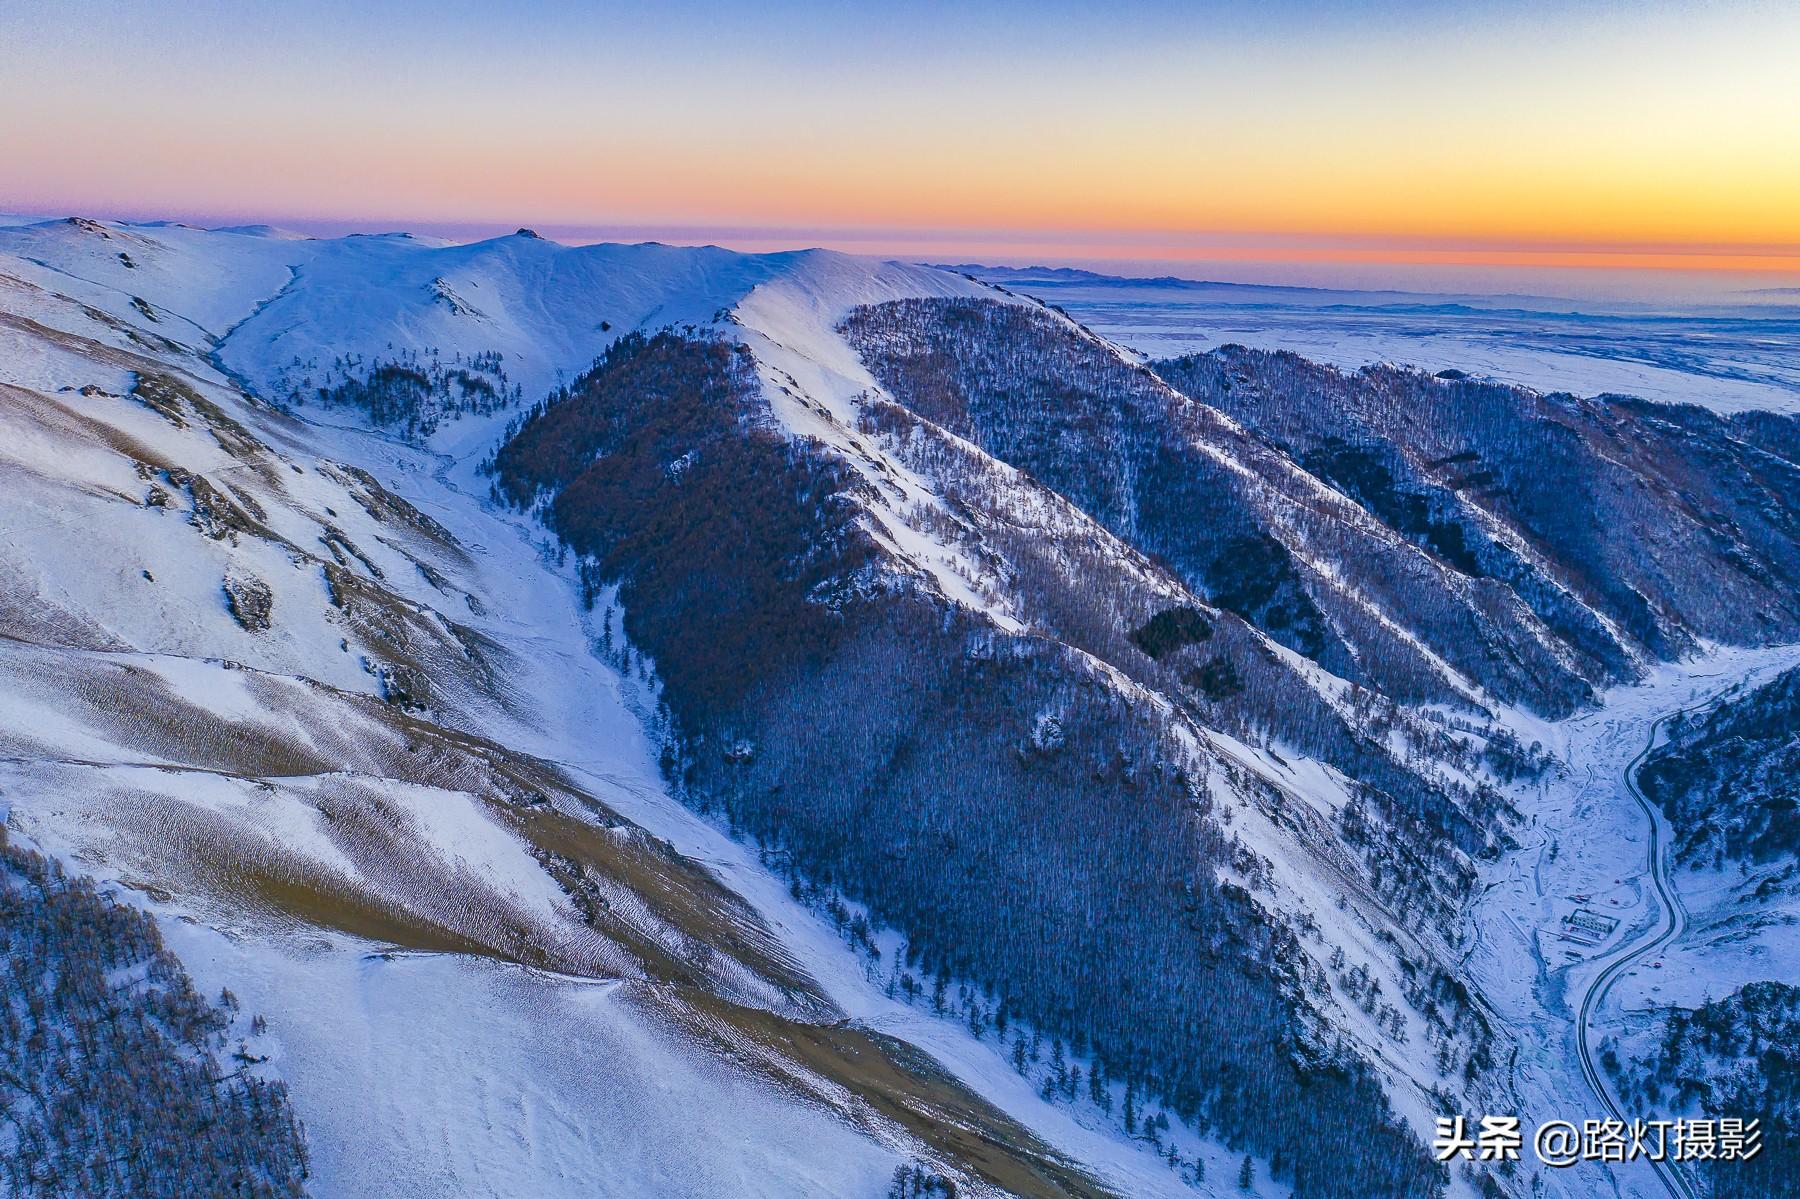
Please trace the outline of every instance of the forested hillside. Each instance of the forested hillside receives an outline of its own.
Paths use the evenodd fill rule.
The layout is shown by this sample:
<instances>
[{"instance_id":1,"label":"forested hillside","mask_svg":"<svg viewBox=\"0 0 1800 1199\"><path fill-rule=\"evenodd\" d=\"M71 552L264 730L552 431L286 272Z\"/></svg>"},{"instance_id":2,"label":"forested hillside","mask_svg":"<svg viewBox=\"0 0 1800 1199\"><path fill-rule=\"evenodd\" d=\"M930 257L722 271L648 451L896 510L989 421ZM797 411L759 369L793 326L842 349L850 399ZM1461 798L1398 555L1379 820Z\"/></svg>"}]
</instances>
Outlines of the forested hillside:
<instances>
[{"instance_id":1,"label":"forested hillside","mask_svg":"<svg viewBox=\"0 0 1800 1199\"><path fill-rule=\"evenodd\" d=\"M1734 993L1690 1011L1675 1009L1667 1015L1654 1042L1643 1056L1626 1062L1612 1061L1623 1094L1648 1111L1662 1113L1703 1113L1709 1117L1760 1122L1762 1150L1746 1160L1721 1160L1701 1164L1714 1199L1789 1199L1800 1194L1800 987L1784 982L1767 981L1748 984Z\"/></svg>"},{"instance_id":2,"label":"forested hillside","mask_svg":"<svg viewBox=\"0 0 1800 1199\"><path fill-rule=\"evenodd\" d=\"M1791 475L1778 428L1723 429L1687 412L1667 418L1630 401L1567 402L1398 371L1341 375L1286 357L1226 350L1149 369L1051 311L1006 299L916 299L856 307L838 327L882 390L859 397L857 427L886 458L793 433L769 405L770 377L742 344L671 333L621 338L590 372L526 415L493 462L498 495L541 513L574 552L607 627L654 662L671 739L664 764L687 799L750 834L807 893L843 893L907 936L901 988L946 997L980 1030L1030 1029L1193 1124L1265 1155L1307 1195L1431 1191L1437 1175L1412 1148L1382 1164L1364 1150L1397 1133L1356 1050L1318 1042L1317 997L1359 990L1303 946L1310 916L1275 916L1256 898L1272 868L1229 824L1230 797L1256 797L1276 821L1305 830L1308 816L1217 756L1206 729L1301 750L1356 780L1318 853L1353 852L1353 877L1423 941L1399 955L1416 979L1432 975L1432 924L1455 916L1477 871L1509 838L1496 783L1539 768L1535 754L1488 721L1498 700L1562 713L1704 636L1766 639L1794 622ZM1453 985L1412 983L1405 997L1461 1086L1481 1080L1491 1039ZM895 551L892 469L908 471L940 500L897 510L913 529L961 555L950 579ZM1603 458L1592 496L1559 508L1529 466L1534 459L1574 478ZM1742 512L1728 541L1698 527L1685 493ZM1304 1135L1284 1117L1325 1086L1334 1129ZM1378 1026L1401 1031L1409 1018L1383 1005ZM1370 1172L1328 1168L1331 1153Z\"/></svg>"},{"instance_id":3,"label":"forested hillside","mask_svg":"<svg viewBox=\"0 0 1800 1199\"><path fill-rule=\"evenodd\" d=\"M1122 539L1165 563L1199 593L1340 676L1404 701L1470 702L1472 682L1508 698L1567 709L1618 664L1570 654L1545 635L1540 623L1493 587L1473 587L1439 556L1399 538L1351 499L1332 490L1212 405L1185 398L1152 372L1045 310L983 301L904 301L853 312L844 329L872 371L901 404L1066 494Z\"/></svg>"},{"instance_id":4,"label":"forested hillside","mask_svg":"<svg viewBox=\"0 0 1800 1199\"><path fill-rule=\"evenodd\" d=\"M255 1054L231 1043L259 1021L239 1012L228 993L215 1005L196 994L178 960L165 949L154 920L99 893L91 881L67 876L57 864L32 851L10 845L0 830L0 943L7 969L0 990L0 1193L22 1199L292 1199L303 1194L307 1170L306 1144L282 1083L258 1077Z\"/></svg>"},{"instance_id":5,"label":"forested hillside","mask_svg":"<svg viewBox=\"0 0 1800 1199\"><path fill-rule=\"evenodd\" d=\"M350 407L365 413L374 425L393 429L410 438L427 438L445 422L471 415L488 415L521 400L518 384L510 385L500 352L489 351L463 356L456 352L449 362L434 354L426 357L408 348L389 359L364 360L342 356L316 370L297 369L309 390L303 391L290 376L283 380L287 403Z\"/></svg>"},{"instance_id":6,"label":"forested hillside","mask_svg":"<svg viewBox=\"0 0 1800 1199\"><path fill-rule=\"evenodd\" d=\"M1734 416L1616 396L1580 398L1384 366L1345 373L1292 355L1226 347L1209 354L1155 363L1156 371L1186 394L1235 417L1457 574L1471 593L1490 593L1544 629L1549 645L1591 684L1633 678L1638 655L1667 658L1691 651L1701 638L1741 645L1800 636L1800 458L1795 455L1796 419L1764 412ZM1554 712L1564 707L1554 690L1517 697ZM1485 679L1503 666L1471 666Z\"/></svg>"},{"instance_id":7,"label":"forested hillside","mask_svg":"<svg viewBox=\"0 0 1800 1199\"><path fill-rule=\"evenodd\" d=\"M782 434L738 351L724 343L663 335L622 339L593 370L531 414L495 460L496 487L516 504L534 504L583 560L597 597L616 585L625 636L655 662L673 729L667 767L688 799L756 837L796 883L838 889L908 938L898 984L961 1004L970 1025L1034 1061L1045 1052L1094 1062L1099 1078L1063 1075L1069 1093L1123 1094L1133 1127L1163 1112L1262 1153L1306 1197L1435 1194L1441 1175L1392 1116L1371 1071L1352 1053L1318 1039L1298 1000L1310 978L1292 933L1267 919L1233 875L1233 861L1251 864L1213 813L1209 756L1172 735L1168 717L1068 644L1029 632L1005 633L884 553L857 516L864 482L817 446ZM1198 631L1178 620L1158 645Z\"/></svg>"},{"instance_id":8,"label":"forested hillside","mask_svg":"<svg viewBox=\"0 0 1800 1199\"><path fill-rule=\"evenodd\" d=\"M1746 695L1725 701L1696 716L1680 716L1671 721L1667 741L1651 752L1637 775L1645 794L1660 804L1676 831L1678 856L1689 864L1718 866L1737 858L1763 863L1800 854L1800 671L1789 671Z\"/></svg>"},{"instance_id":9,"label":"forested hillside","mask_svg":"<svg viewBox=\"0 0 1800 1199\"><path fill-rule=\"evenodd\" d=\"M1635 676L1639 655L1666 657L1691 647L1694 636L1757 641L1799 628L1800 467L1782 453L1780 429L1623 399L1583 401L1387 368L1346 374L1289 356L1236 349L1138 367L1045 310L985 301L915 301L858 309L844 327L880 382L911 410L1050 484L1126 540L1167 563L1217 605L1239 613L1337 674L1402 699L1460 699L1441 662L1501 698L1559 713L1591 697L1592 688Z\"/></svg>"},{"instance_id":10,"label":"forested hillside","mask_svg":"<svg viewBox=\"0 0 1800 1199\"><path fill-rule=\"evenodd\" d=\"M74 1085L79 1112L52 1094L44 1120L22 1099L26 1139L0 1140L0 1177L48 1181L58 1195L238 1195L248 1141L231 1130L225 1099L278 1070L308 1131L308 1189L318 1195L881 1195L901 1162L966 1194L1075 1199L1176 1191L1180 1177L1118 1136L1089 1131L1012 1079L996 1103L986 1084L1006 1067L986 1046L939 1063L968 1039L954 1023L930 1021L898 1037L878 981L741 846L670 798L624 690L648 675L603 663L574 590L523 520L481 505L472 472L412 444L428 435L400 410L278 409L235 390L198 352L139 328L140 309L115 296L121 317L18 278L22 259L0 261L0 484L7 555L0 555L1 807L35 846L148 896L199 976L246 997L232 1019L183 996L140 917L124 927L149 961L102 961L95 1005L144 1001L144 987L176 1062L147 1074L141 1036L94 1070L145 1088L104 1087L80 1071L26 1077L29 1087ZM104 1044L83 1011L68 1038L23 1032L14 1045L33 1067ZM52 247L88 261L116 244L103 231L66 225ZM92 980L50 973L24 982L80 1001ZM488 371L496 358L452 348L441 359ZM164 243L119 239L146 262ZM451 435L500 429L475 414ZM122 1172L165 1170L171 1190Z\"/></svg>"}]
</instances>

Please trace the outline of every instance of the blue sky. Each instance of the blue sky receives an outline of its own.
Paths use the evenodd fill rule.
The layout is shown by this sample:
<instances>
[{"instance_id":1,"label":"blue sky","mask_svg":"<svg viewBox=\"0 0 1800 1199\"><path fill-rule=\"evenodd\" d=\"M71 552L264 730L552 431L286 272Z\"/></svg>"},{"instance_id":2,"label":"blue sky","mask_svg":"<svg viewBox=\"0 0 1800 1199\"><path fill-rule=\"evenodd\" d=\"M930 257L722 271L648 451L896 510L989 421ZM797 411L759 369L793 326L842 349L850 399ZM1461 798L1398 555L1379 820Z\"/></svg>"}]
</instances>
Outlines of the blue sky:
<instances>
[{"instance_id":1,"label":"blue sky","mask_svg":"<svg viewBox=\"0 0 1800 1199\"><path fill-rule=\"evenodd\" d=\"M118 3L12 0L0 13L10 68L0 79L1 208L473 228L527 222L558 227L737 231L1034 247L1151 257L1236 247L1294 252L1570 255L1725 269L1800 263L1800 6L1740 0L1646 4L1439 3L1136 4L1125 8L1065 0L977 5L442 3Z\"/></svg>"}]
</instances>

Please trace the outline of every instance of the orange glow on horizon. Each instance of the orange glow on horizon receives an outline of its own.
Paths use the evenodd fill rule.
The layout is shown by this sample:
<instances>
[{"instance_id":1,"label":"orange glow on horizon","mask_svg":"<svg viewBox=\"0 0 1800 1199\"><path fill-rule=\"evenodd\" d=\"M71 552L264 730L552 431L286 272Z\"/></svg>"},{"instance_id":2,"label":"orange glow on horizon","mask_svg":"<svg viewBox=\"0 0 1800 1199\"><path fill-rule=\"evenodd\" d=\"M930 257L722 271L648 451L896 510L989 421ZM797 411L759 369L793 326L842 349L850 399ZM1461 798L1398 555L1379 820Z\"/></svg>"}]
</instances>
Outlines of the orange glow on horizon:
<instances>
[{"instance_id":1,"label":"orange glow on horizon","mask_svg":"<svg viewBox=\"0 0 1800 1199\"><path fill-rule=\"evenodd\" d=\"M933 245L945 252L1132 259L1447 264L1783 273L1800 269L1800 6L1775 0L1664 0L1631 11L1558 5L1513 18L1449 6L1311 6L1286 20L1143 18L1109 11L1086 23L982 23L978 15L894 15L886 40L803 5L784 24L724 12L704 22L646 18L641 24L579 4L534 23L496 16L409 24L398 7L346 5L337 26L258 9L228 32L166 12L132 22L68 22L56 13L81 0L18 0L48 15L0 28L19 42L0 81L0 209L146 217L232 213L247 221L448 226L791 229L794 244Z\"/></svg>"},{"instance_id":2,"label":"orange glow on horizon","mask_svg":"<svg viewBox=\"0 0 1800 1199\"><path fill-rule=\"evenodd\" d=\"M1255 246L1134 248L1124 253L1116 245L1107 250L1093 247L1059 250L1065 256L1155 261L1216 261L1436 265L1644 270L1683 270L1717 272L1786 274L1800 272L1800 251L1781 254L1670 250L1549 250L1526 247L1514 248L1432 249L1328 246L1312 247Z\"/></svg>"}]
</instances>

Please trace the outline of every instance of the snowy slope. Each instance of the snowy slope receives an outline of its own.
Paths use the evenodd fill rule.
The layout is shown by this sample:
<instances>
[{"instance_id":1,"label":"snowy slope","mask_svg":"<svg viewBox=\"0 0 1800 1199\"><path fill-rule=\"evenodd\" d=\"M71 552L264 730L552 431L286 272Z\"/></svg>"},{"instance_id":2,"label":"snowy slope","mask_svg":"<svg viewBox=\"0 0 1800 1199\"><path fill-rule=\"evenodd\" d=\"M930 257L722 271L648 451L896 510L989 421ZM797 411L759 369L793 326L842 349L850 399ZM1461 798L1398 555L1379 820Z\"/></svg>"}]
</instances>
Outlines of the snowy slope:
<instances>
[{"instance_id":1,"label":"snowy slope","mask_svg":"<svg viewBox=\"0 0 1800 1199\"><path fill-rule=\"evenodd\" d=\"M288 281L294 269L313 255L321 242L276 240L250 235L213 232L180 225L143 226L70 218L5 229L0 243L14 273L104 311L124 313L119 301L143 300L152 311L131 314L151 332L200 348L246 316Z\"/></svg>"},{"instance_id":2,"label":"snowy slope","mask_svg":"<svg viewBox=\"0 0 1800 1199\"><path fill-rule=\"evenodd\" d=\"M227 337L219 361L264 393L280 397L310 379L318 382L335 357L390 358L399 347L424 347L445 357L500 351L511 375L534 399L584 366L615 336L633 328L708 322L739 296L783 267L784 256L741 256L721 249L607 245L568 247L523 233L470 245L434 246L403 237L347 238L318 244L289 286Z\"/></svg>"},{"instance_id":3,"label":"snowy slope","mask_svg":"<svg viewBox=\"0 0 1800 1199\"><path fill-rule=\"evenodd\" d=\"M589 317L630 324L711 317L782 273L863 272L884 295L933 282L934 275L807 254L758 259L661 247L566 250L523 237L450 251L388 238L319 243L181 230L55 225L27 230L0 260L0 417L6 424L0 608L7 630L0 732L13 828L144 897L209 989L227 983L270 1020L280 1066L313 1133L318 1194L588 1193L597 1180L633 1194L883 1194L894 1165L918 1159L987 1194L997 1171L1014 1194L1100 1194L1081 1169L1130 1194L1180 1193L1155 1156L1041 1101L987 1046L885 999L852 953L742 847L665 795L638 712L647 692L597 659L575 587L541 553L530 525L482 509L474 462L396 443L377 431L295 419L236 396L211 356L242 378L277 365L302 334L378 352L390 337L450 339L467 320L415 285L450 278L502 315L455 344L516 354L544 377L582 365L607 339ZM793 1060L780 1030L841 1011L909 1038L952 1066L951 1076L899 1074L906 1091L870 1093L852 1070L859 1033L823 1059ZM229 582L265 588L267 628L233 611ZM591 1046L598 1069L559 1052L571 1042ZM94 281L112 254L124 282ZM950 1101L963 1112L954 1122L928 1115ZM545 307L535 288L568 289Z\"/></svg>"}]
</instances>

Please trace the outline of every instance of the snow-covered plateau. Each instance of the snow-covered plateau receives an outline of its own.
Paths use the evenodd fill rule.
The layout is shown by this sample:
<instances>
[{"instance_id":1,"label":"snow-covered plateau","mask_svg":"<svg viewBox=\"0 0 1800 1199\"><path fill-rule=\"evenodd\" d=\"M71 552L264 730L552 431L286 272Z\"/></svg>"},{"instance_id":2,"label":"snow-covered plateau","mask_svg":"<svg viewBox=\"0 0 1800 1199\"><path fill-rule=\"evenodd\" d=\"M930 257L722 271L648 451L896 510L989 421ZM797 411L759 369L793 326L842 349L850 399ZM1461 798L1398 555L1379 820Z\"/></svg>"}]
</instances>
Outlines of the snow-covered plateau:
<instances>
[{"instance_id":1,"label":"snow-covered plateau","mask_svg":"<svg viewBox=\"0 0 1800 1199\"><path fill-rule=\"evenodd\" d=\"M1353 369L1377 361L1405 364L1431 371L1454 370L1546 391L1629 394L1664 402L1705 404L1725 410L1800 410L1800 311L1786 297L1754 293L1727 294L1685 305L1513 295L1489 296L1192 282L1178 279L1123 279L1050 269L963 267L971 274L1059 305L1104 335L1151 357L1168 357L1237 342L1254 348L1289 350L1316 361Z\"/></svg>"}]
</instances>

